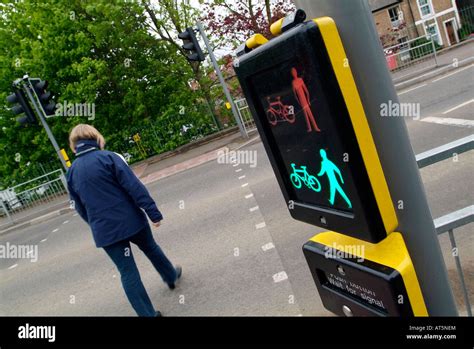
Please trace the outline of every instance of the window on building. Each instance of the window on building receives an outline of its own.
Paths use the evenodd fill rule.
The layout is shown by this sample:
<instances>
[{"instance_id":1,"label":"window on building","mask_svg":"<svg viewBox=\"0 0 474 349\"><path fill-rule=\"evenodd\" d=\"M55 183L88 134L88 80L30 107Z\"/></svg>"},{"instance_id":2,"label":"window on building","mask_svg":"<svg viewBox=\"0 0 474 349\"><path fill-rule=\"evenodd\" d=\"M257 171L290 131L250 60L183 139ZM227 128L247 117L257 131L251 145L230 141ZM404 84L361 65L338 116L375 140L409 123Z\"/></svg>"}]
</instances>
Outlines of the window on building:
<instances>
[{"instance_id":1,"label":"window on building","mask_svg":"<svg viewBox=\"0 0 474 349\"><path fill-rule=\"evenodd\" d=\"M430 24L425 26L427 35L429 39L432 38L433 38L434 41L441 45L440 39L436 24Z\"/></svg>"},{"instance_id":2,"label":"window on building","mask_svg":"<svg viewBox=\"0 0 474 349\"><path fill-rule=\"evenodd\" d=\"M391 8L390 9L389 7L388 12L392 26L394 28L399 26L403 21L403 13L400 8L400 6L396 6Z\"/></svg>"},{"instance_id":3,"label":"window on building","mask_svg":"<svg viewBox=\"0 0 474 349\"><path fill-rule=\"evenodd\" d=\"M430 15L432 12L430 4L430 0L418 0L418 4L420 11L422 17Z\"/></svg>"}]
</instances>

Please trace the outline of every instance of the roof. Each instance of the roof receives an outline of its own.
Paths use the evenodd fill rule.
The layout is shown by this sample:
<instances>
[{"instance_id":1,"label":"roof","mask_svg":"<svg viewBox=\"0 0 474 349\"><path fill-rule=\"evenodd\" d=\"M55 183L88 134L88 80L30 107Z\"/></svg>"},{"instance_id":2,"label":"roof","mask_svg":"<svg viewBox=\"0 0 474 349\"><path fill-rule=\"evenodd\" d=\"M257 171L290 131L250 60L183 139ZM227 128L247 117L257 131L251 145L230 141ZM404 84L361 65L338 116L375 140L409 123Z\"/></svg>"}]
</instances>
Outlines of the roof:
<instances>
[{"instance_id":1,"label":"roof","mask_svg":"<svg viewBox=\"0 0 474 349\"><path fill-rule=\"evenodd\" d=\"M369 4L370 7L372 12L375 12L385 8L396 4L401 2L403 0L368 0Z\"/></svg>"}]
</instances>

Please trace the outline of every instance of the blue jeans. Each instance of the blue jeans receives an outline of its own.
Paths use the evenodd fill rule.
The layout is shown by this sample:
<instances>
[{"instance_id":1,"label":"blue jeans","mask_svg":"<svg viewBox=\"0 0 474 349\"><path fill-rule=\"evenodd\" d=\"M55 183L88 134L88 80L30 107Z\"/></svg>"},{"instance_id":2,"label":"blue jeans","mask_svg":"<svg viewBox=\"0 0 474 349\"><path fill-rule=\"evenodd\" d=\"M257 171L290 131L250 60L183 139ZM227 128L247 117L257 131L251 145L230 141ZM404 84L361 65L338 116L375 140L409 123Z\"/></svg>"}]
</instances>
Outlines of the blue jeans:
<instances>
[{"instance_id":1,"label":"blue jeans","mask_svg":"<svg viewBox=\"0 0 474 349\"><path fill-rule=\"evenodd\" d=\"M154 239L149 224L136 234L124 240L120 241L108 246L103 247L106 252L117 267L121 275L121 281L125 292L128 299L138 316L155 316L155 310L141 280L140 275L133 257L130 244L131 242L138 246L145 254L166 283L174 283L177 278L177 271L165 255Z\"/></svg>"}]
</instances>

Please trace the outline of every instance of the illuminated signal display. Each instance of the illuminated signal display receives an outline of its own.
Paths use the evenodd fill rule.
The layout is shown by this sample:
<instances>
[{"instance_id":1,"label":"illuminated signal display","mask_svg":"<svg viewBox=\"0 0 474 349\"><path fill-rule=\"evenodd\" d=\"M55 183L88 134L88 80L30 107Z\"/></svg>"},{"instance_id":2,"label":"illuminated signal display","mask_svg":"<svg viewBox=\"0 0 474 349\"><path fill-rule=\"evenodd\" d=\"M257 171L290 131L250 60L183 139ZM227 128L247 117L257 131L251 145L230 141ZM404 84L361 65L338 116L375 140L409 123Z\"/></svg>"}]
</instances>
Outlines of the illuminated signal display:
<instances>
[{"instance_id":1,"label":"illuminated signal display","mask_svg":"<svg viewBox=\"0 0 474 349\"><path fill-rule=\"evenodd\" d=\"M351 174L347 169L351 156L351 150L334 134L337 127L344 127L341 118L347 117L347 111L341 110L341 103L333 107L325 94L327 81L316 65L310 65L299 58L295 57L273 68L254 76L251 80L253 88L258 96L258 107L265 110L266 120L263 120L266 128L277 146L284 178L291 183L290 196L297 202L353 213L350 197L356 192Z\"/></svg>"},{"instance_id":2,"label":"illuminated signal display","mask_svg":"<svg viewBox=\"0 0 474 349\"><path fill-rule=\"evenodd\" d=\"M316 20L301 24L258 48L239 57L238 64L233 64L274 171L293 218L372 242L381 241L395 224L390 225L383 221L380 205L380 197L391 200L384 179L374 184L369 177L367 166L375 166L383 174L376 154L377 163L365 163L356 135L354 113L346 101L348 93L343 88L333 65L335 60L327 46L328 42L335 43L334 39L323 38L323 33ZM380 183L385 184L381 194L376 201L375 191ZM358 135L363 134L369 136L375 151L370 131L366 125L365 134L358 129ZM345 61L342 57L337 57L337 63L343 65ZM354 86L353 100L359 97Z\"/></svg>"}]
</instances>

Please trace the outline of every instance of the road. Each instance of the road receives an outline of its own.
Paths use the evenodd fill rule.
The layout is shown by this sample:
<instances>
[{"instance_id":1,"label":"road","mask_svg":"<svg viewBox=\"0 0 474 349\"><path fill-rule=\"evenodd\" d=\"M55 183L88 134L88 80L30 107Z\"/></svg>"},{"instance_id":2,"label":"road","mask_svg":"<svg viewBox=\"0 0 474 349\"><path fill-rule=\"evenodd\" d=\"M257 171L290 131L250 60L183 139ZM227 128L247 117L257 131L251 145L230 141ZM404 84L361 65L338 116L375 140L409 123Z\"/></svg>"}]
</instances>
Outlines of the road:
<instances>
[{"instance_id":1,"label":"road","mask_svg":"<svg viewBox=\"0 0 474 349\"><path fill-rule=\"evenodd\" d=\"M290 217L262 145L259 141L240 149L257 152L257 166L224 164L213 161L147 185L165 217L163 225L153 231L156 239L172 260L183 266L183 279L174 291L168 290L145 257L137 249L133 250L144 283L155 306L168 316L200 315L290 315L332 315L323 309L300 247L320 229L294 220ZM95 248L87 225L76 215L71 213L1 236L0 243L39 245L39 258L35 263L25 259L0 259L0 315L63 315L126 316L135 314L125 298L116 269L102 250ZM473 130L469 123L452 121L457 119L473 121L474 67L470 67L439 80L435 79L400 92L401 102L421 104L421 120L406 119L414 151L418 153L471 134ZM473 175L474 158L471 151L421 170L433 218L473 203ZM471 225L455 231L471 297L474 301L474 242ZM447 236L441 236L440 240L457 300L461 299L457 278Z\"/></svg>"}]
</instances>

